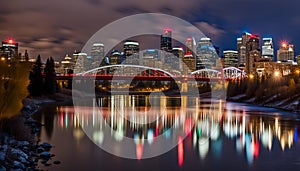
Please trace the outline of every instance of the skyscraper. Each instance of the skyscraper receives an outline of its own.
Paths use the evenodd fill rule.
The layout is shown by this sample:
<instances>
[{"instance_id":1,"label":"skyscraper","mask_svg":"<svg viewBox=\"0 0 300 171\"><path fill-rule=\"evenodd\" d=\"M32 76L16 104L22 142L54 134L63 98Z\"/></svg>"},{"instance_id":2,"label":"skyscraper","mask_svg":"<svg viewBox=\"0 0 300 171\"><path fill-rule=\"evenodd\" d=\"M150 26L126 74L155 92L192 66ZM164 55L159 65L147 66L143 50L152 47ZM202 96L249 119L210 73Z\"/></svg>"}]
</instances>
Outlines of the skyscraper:
<instances>
[{"instance_id":1,"label":"skyscraper","mask_svg":"<svg viewBox=\"0 0 300 171\"><path fill-rule=\"evenodd\" d=\"M124 62L128 64L140 65L139 64L139 42L131 40L128 40L124 42L124 50L123 48L125 60Z\"/></svg>"},{"instance_id":2,"label":"skyscraper","mask_svg":"<svg viewBox=\"0 0 300 171\"><path fill-rule=\"evenodd\" d=\"M246 72L251 73L257 72L256 71L255 62L257 62L260 58L261 57L260 46L259 39L260 39L258 35L251 34L247 43L246 44Z\"/></svg>"},{"instance_id":3,"label":"skyscraper","mask_svg":"<svg viewBox=\"0 0 300 171\"><path fill-rule=\"evenodd\" d=\"M181 63L183 59L184 55L184 51L183 48L179 47L176 47L172 48L172 54L174 55L171 59L170 57L170 62L168 62L169 65L173 67L173 69L178 70L182 69L182 63Z\"/></svg>"},{"instance_id":4,"label":"skyscraper","mask_svg":"<svg viewBox=\"0 0 300 171\"><path fill-rule=\"evenodd\" d=\"M240 68L244 68L246 66L247 50L247 42L249 41L251 34L246 32L242 33L242 38L238 38L237 40L238 56L239 62L239 66Z\"/></svg>"},{"instance_id":5,"label":"skyscraper","mask_svg":"<svg viewBox=\"0 0 300 171\"><path fill-rule=\"evenodd\" d=\"M238 53L237 51L229 50L225 50L227 51L223 51L224 59L224 67L238 67Z\"/></svg>"},{"instance_id":6,"label":"skyscraper","mask_svg":"<svg viewBox=\"0 0 300 171\"><path fill-rule=\"evenodd\" d=\"M18 43L16 42L12 39L8 39L3 41L2 42L1 53L0 55L5 57L6 59L6 60L10 61L13 60L18 59L19 56L18 51Z\"/></svg>"},{"instance_id":7,"label":"skyscraper","mask_svg":"<svg viewBox=\"0 0 300 171\"><path fill-rule=\"evenodd\" d=\"M109 58L109 64L112 65L120 64L121 62L121 56L118 50L113 50L110 55Z\"/></svg>"},{"instance_id":8,"label":"skyscraper","mask_svg":"<svg viewBox=\"0 0 300 171\"><path fill-rule=\"evenodd\" d=\"M90 61L91 63L91 68L95 68L99 67L99 66L102 62L103 59L104 61L104 45L101 43L94 43L91 50L91 57Z\"/></svg>"},{"instance_id":9,"label":"skyscraper","mask_svg":"<svg viewBox=\"0 0 300 171\"><path fill-rule=\"evenodd\" d=\"M186 43L186 52L185 50L186 54L195 54L193 53L194 47L194 43L192 38L187 38Z\"/></svg>"},{"instance_id":10,"label":"skyscraper","mask_svg":"<svg viewBox=\"0 0 300 171\"><path fill-rule=\"evenodd\" d=\"M288 42L283 42L282 41L281 46L279 50L277 50L277 61L286 62L290 60L294 61L294 46L291 44L286 43Z\"/></svg>"},{"instance_id":11,"label":"skyscraper","mask_svg":"<svg viewBox=\"0 0 300 171\"><path fill-rule=\"evenodd\" d=\"M262 58L267 58L271 60L269 61L273 61L274 59L274 51L272 38L263 38L262 53Z\"/></svg>"},{"instance_id":12,"label":"skyscraper","mask_svg":"<svg viewBox=\"0 0 300 171\"><path fill-rule=\"evenodd\" d=\"M218 54L217 54L215 49L213 46L210 38L204 37L206 38L201 38L198 43L196 53L196 69L198 70L200 69L211 68L215 66L216 59L218 58Z\"/></svg>"},{"instance_id":13,"label":"skyscraper","mask_svg":"<svg viewBox=\"0 0 300 171\"><path fill-rule=\"evenodd\" d=\"M161 50L164 51L171 53L172 51L172 30L169 28L164 28L163 33L161 36Z\"/></svg>"}]
</instances>

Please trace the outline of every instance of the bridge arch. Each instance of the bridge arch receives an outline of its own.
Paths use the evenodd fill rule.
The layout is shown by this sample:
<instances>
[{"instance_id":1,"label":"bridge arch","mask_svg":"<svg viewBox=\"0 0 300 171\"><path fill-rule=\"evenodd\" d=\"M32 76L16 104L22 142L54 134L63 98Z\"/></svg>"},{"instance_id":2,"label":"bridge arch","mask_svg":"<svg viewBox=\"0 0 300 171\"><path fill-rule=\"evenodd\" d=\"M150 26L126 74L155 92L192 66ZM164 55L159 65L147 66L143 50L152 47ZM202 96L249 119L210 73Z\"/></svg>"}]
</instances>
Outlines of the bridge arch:
<instances>
[{"instance_id":1,"label":"bridge arch","mask_svg":"<svg viewBox=\"0 0 300 171\"><path fill-rule=\"evenodd\" d=\"M210 69L199 69L201 70L197 70L190 73L190 75L196 76L204 78L220 78L221 76L221 72L216 70Z\"/></svg>"},{"instance_id":2,"label":"bridge arch","mask_svg":"<svg viewBox=\"0 0 300 171\"><path fill-rule=\"evenodd\" d=\"M245 71L238 69L240 68L232 67L226 67L228 68L223 68L224 79L225 78L242 78L246 76L247 75Z\"/></svg>"},{"instance_id":3,"label":"bridge arch","mask_svg":"<svg viewBox=\"0 0 300 171\"><path fill-rule=\"evenodd\" d=\"M129 68L133 68L145 70L149 70L158 71L170 77L175 77L175 75L170 72L167 71L159 68L150 67L146 66L135 65L125 64L127 65L123 64L120 64L116 65L110 65L98 67L81 73L76 74L79 75L83 76L89 74L96 73L100 70L109 69L121 68L124 69ZM120 71L119 69L118 71ZM123 72L122 74L124 74ZM161 73L160 75L162 75Z\"/></svg>"}]
</instances>

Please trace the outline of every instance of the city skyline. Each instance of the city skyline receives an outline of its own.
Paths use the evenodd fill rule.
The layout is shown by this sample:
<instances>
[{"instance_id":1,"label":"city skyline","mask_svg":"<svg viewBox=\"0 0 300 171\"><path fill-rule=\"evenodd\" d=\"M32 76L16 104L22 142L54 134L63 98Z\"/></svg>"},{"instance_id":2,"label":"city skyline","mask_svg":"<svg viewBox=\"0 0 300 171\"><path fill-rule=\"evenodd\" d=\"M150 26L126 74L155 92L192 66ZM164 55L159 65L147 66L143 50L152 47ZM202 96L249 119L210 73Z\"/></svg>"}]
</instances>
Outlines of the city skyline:
<instances>
[{"instance_id":1,"label":"city skyline","mask_svg":"<svg viewBox=\"0 0 300 171\"><path fill-rule=\"evenodd\" d=\"M33 58L39 53L44 58L52 56L56 59L62 59L66 53L71 53L75 50L80 50L86 41L99 29L109 23L126 16L136 14L147 12L155 12L168 14L181 18L190 22L201 30L204 34L212 39L213 44L219 47L223 50L236 49L236 38L239 37L241 32L246 31L254 33L258 33L261 37L272 37L274 42L275 49L279 49L280 42L284 40L295 45L295 55L299 54L299 46L300 42L297 38L297 29L299 26L297 8L299 2L292 1L283 3L270 1L268 0L263 2L254 0L243 2L232 0L224 2L215 0L211 1L207 1L203 0L199 1L194 0L187 2L155 1L151 6L145 1L126 1L126 3L117 0L108 2L94 0L85 2L81 1L72 2L72 8L69 3L57 1L36 3L30 0L26 4L12 1L6 3L6 5L1 7L1 23L0 36L2 39L13 38L22 46L20 51L24 52L26 48ZM255 12L246 12L245 7L249 10L253 8Z\"/></svg>"}]
</instances>

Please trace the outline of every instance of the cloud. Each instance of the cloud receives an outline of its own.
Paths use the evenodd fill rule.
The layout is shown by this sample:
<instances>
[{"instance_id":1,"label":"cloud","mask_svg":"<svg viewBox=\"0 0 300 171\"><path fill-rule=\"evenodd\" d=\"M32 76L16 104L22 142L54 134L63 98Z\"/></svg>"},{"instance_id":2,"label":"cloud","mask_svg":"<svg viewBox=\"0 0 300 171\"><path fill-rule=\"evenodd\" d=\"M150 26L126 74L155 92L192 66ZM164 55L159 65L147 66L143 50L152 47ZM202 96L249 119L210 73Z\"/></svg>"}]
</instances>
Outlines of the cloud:
<instances>
[{"instance_id":1,"label":"cloud","mask_svg":"<svg viewBox=\"0 0 300 171\"><path fill-rule=\"evenodd\" d=\"M208 37L213 38L211 39L216 40L220 38L225 32L225 31L219 28L214 24L210 24L206 22L196 22L195 25Z\"/></svg>"}]
</instances>

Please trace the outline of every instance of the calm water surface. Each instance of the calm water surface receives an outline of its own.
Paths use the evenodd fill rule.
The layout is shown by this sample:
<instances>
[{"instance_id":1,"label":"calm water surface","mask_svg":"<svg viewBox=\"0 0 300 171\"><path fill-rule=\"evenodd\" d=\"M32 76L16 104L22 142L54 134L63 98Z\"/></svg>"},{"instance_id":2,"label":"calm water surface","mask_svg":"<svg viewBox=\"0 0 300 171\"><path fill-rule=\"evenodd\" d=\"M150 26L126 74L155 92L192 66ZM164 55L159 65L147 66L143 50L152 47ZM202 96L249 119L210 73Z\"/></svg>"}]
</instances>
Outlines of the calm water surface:
<instances>
[{"instance_id":1,"label":"calm water surface","mask_svg":"<svg viewBox=\"0 0 300 171\"><path fill-rule=\"evenodd\" d=\"M59 106L53 105L44 107L40 112L35 115L35 119L45 124L39 136L42 142L48 142L55 146L50 152L56 155L51 161L60 160L62 164L47 167L39 166L44 169L55 170L164 170L273 170L300 170L300 145L298 135L300 124L300 119L297 115L272 109L236 103L225 102L220 100L208 100L188 97L142 96L126 96L120 95L95 99L93 103L86 106ZM156 153L164 145L175 143L179 145L158 156L145 159L151 153ZM131 159L119 157L112 154L125 155ZM103 150L99 147L107 146L108 143L110 149Z\"/></svg>"}]
</instances>

